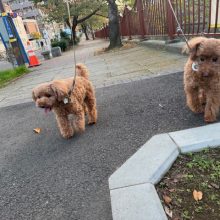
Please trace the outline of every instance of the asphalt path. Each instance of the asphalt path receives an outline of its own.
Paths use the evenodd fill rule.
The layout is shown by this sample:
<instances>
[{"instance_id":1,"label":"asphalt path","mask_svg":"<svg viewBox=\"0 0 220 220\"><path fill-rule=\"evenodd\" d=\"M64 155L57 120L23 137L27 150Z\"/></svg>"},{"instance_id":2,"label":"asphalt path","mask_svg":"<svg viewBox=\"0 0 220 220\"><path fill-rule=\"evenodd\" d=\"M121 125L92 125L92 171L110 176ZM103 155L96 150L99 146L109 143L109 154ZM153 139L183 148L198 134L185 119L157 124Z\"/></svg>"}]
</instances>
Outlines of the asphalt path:
<instances>
[{"instance_id":1,"label":"asphalt path","mask_svg":"<svg viewBox=\"0 0 220 220\"><path fill-rule=\"evenodd\" d=\"M204 125L202 115L196 115L189 111L185 105L185 98L182 83L182 72L170 75L153 78L99 89L96 91L99 115L98 124L92 127L86 126L86 132L69 140L62 139L59 133L52 113L46 115L32 103L23 104L0 109L0 219L5 220L11 219L62 220L112 220L108 184L108 177L143 144L153 135L160 133L174 131ZM33 129L39 127L43 130L40 134L34 134Z\"/></svg>"}]
</instances>

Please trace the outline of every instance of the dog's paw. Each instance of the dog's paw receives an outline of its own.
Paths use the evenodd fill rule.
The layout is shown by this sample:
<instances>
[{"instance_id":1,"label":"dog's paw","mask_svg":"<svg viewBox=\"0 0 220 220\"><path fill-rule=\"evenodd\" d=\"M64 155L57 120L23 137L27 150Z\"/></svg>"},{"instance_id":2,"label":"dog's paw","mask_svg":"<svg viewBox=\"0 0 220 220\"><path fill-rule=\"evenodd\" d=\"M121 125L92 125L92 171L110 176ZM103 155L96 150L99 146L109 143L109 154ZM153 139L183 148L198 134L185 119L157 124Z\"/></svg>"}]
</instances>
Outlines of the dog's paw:
<instances>
[{"instance_id":1,"label":"dog's paw","mask_svg":"<svg viewBox=\"0 0 220 220\"><path fill-rule=\"evenodd\" d=\"M207 115L204 117L204 121L208 123L211 123L216 121L217 120L216 117L215 117L211 115Z\"/></svg>"},{"instance_id":2,"label":"dog's paw","mask_svg":"<svg viewBox=\"0 0 220 220\"><path fill-rule=\"evenodd\" d=\"M69 138L73 137L74 133L72 132L70 133L61 133L62 137L66 139L71 139Z\"/></svg>"},{"instance_id":3,"label":"dog's paw","mask_svg":"<svg viewBox=\"0 0 220 220\"><path fill-rule=\"evenodd\" d=\"M199 114L204 113L205 109L205 106L201 106L193 107L190 106L191 111L197 114Z\"/></svg>"},{"instance_id":4,"label":"dog's paw","mask_svg":"<svg viewBox=\"0 0 220 220\"><path fill-rule=\"evenodd\" d=\"M81 133L85 132L85 127L77 127L76 130L77 133Z\"/></svg>"},{"instance_id":5,"label":"dog's paw","mask_svg":"<svg viewBox=\"0 0 220 220\"><path fill-rule=\"evenodd\" d=\"M96 121L90 121L89 120L88 125L95 125L96 123Z\"/></svg>"},{"instance_id":6,"label":"dog's paw","mask_svg":"<svg viewBox=\"0 0 220 220\"><path fill-rule=\"evenodd\" d=\"M205 112L205 107L202 107L196 110L198 111L194 112L200 114Z\"/></svg>"}]
</instances>

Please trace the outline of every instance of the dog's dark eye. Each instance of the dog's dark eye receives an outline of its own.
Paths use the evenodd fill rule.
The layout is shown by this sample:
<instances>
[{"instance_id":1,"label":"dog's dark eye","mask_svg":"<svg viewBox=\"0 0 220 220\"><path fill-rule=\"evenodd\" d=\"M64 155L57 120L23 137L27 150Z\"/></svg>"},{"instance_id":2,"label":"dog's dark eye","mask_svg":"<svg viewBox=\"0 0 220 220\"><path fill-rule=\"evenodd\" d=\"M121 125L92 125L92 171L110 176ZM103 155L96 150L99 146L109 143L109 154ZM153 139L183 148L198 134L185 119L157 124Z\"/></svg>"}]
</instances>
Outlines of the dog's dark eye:
<instances>
[{"instance_id":1,"label":"dog's dark eye","mask_svg":"<svg viewBox=\"0 0 220 220\"><path fill-rule=\"evenodd\" d=\"M216 57L212 58L213 63L214 62L217 62L218 58Z\"/></svg>"},{"instance_id":2,"label":"dog's dark eye","mask_svg":"<svg viewBox=\"0 0 220 220\"><path fill-rule=\"evenodd\" d=\"M49 94L44 95L49 98L52 96Z\"/></svg>"},{"instance_id":3,"label":"dog's dark eye","mask_svg":"<svg viewBox=\"0 0 220 220\"><path fill-rule=\"evenodd\" d=\"M205 61L205 58L204 57L200 57L200 61L203 62Z\"/></svg>"}]
</instances>

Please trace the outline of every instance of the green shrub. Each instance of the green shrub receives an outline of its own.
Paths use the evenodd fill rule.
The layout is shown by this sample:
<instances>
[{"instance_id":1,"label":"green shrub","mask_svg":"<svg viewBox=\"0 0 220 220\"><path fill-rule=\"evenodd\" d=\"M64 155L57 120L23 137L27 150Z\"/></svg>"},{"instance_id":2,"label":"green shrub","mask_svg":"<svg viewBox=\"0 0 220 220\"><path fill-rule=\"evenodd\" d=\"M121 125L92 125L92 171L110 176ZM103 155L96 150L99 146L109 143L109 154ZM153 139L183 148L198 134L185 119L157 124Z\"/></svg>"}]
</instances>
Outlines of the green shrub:
<instances>
[{"instance_id":1,"label":"green shrub","mask_svg":"<svg viewBox=\"0 0 220 220\"><path fill-rule=\"evenodd\" d=\"M68 42L64 39L59 40L61 41L53 41L51 44L52 47L60 47L63 52L66 51L66 50L68 46Z\"/></svg>"},{"instance_id":2,"label":"green shrub","mask_svg":"<svg viewBox=\"0 0 220 220\"><path fill-rule=\"evenodd\" d=\"M67 40L63 39L62 38L59 42L59 44L61 48L62 51L66 51L67 47L69 46Z\"/></svg>"},{"instance_id":3,"label":"green shrub","mask_svg":"<svg viewBox=\"0 0 220 220\"><path fill-rule=\"evenodd\" d=\"M52 40L51 41L51 47L57 47L59 43L58 41Z\"/></svg>"},{"instance_id":4,"label":"green shrub","mask_svg":"<svg viewBox=\"0 0 220 220\"><path fill-rule=\"evenodd\" d=\"M60 32L60 37L64 39L70 39L69 35L65 32L63 31Z\"/></svg>"},{"instance_id":5,"label":"green shrub","mask_svg":"<svg viewBox=\"0 0 220 220\"><path fill-rule=\"evenodd\" d=\"M61 35L61 39L60 40L54 39L51 40L51 47L60 47L63 52L67 50L69 47L73 46L73 43L69 36L64 32L61 32L60 35ZM76 36L76 45L78 45L78 43L79 43L81 39L82 33L81 33L77 35Z\"/></svg>"}]
</instances>

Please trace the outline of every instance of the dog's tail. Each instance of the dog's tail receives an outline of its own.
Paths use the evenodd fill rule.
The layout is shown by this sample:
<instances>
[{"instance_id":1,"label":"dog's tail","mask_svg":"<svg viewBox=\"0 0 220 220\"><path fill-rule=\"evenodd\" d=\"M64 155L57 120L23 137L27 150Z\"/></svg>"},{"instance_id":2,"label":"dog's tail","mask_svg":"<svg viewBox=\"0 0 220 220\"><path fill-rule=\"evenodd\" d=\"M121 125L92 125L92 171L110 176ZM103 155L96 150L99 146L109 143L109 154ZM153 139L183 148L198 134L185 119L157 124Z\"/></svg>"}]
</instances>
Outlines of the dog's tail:
<instances>
[{"instance_id":1,"label":"dog's tail","mask_svg":"<svg viewBox=\"0 0 220 220\"><path fill-rule=\"evenodd\" d=\"M89 72L87 68L84 64L80 63L79 63L77 64L76 65L76 71L77 75L83 77L87 79L89 78Z\"/></svg>"}]
</instances>

